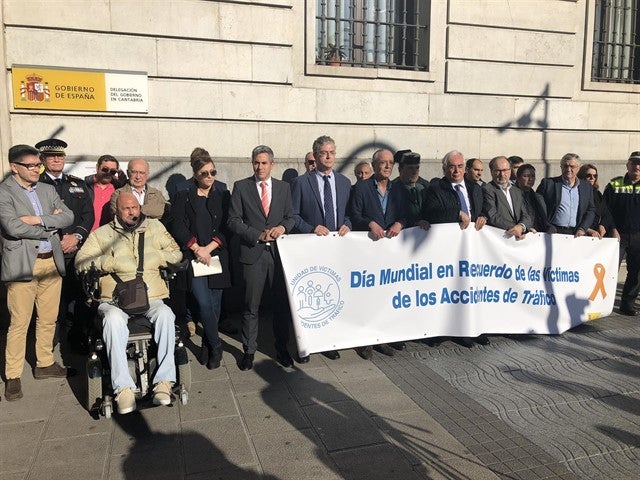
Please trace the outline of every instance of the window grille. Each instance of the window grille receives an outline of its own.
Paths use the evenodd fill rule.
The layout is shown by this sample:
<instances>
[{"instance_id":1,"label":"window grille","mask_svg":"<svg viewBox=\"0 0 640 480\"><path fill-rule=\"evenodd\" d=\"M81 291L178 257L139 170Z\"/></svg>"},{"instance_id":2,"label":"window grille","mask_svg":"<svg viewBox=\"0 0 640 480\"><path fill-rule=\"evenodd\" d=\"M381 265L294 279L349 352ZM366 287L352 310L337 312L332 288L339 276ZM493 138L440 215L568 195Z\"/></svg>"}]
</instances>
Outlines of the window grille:
<instances>
[{"instance_id":1,"label":"window grille","mask_svg":"<svg viewBox=\"0 0 640 480\"><path fill-rule=\"evenodd\" d=\"M316 19L316 63L322 65L332 65L339 64L345 66L400 69L405 70L428 71L429 63L430 0L317 0Z\"/></svg>"},{"instance_id":2,"label":"window grille","mask_svg":"<svg viewBox=\"0 0 640 480\"><path fill-rule=\"evenodd\" d=\"M639 0L596 0L595 7L595 21L592 68L592 80L600 82L611 82L633 84L640 84L640 25Z\"/></svg>"}]
</instances>

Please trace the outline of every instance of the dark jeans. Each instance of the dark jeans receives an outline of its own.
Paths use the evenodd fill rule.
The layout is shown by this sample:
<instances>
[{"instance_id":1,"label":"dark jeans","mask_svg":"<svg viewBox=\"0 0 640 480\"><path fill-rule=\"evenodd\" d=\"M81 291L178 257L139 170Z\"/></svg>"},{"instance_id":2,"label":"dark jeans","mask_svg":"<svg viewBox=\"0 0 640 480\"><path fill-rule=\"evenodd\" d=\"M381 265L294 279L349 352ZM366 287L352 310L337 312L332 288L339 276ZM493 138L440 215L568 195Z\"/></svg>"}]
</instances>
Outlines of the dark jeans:
<instances>
[{"instance_id":1,"label":"dark jeans","mask_svg":"<svg viewBox=\"0 0 640 480\"><path fill-rule=\"evenodd\" d=\"M207 346L210 350L221 349L221 342L218 333L218 324L222 301L222 289L213 289L208 287L208 277L204 276L200 277L194 277L191 284L193 297L198 306L198 317L204 329L203 347Z\"/></svg>"},{"instance_id":2,"label":"dark jeans","mask_svg":"<svg viewBox=\"0 0 640 480\"><path fill-rule=\"evenodd\" d=\"M623 288L621 298L621 306L625 307L632 308L640 291L640 233L620 233L620 263L626 253L627 275Z\"/></svg>"}]
</instances>

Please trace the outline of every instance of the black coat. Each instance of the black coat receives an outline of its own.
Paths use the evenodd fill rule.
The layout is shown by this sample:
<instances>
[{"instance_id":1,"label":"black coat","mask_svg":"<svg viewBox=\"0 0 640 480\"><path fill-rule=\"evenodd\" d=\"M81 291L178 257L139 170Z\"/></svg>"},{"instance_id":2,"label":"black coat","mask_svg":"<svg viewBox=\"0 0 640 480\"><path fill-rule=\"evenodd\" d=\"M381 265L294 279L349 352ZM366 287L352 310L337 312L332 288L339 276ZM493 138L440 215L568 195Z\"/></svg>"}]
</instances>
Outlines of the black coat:
<instances>
[{"instance_id":1,"label":"black coat","mask_svg":"<svg viewBox=\"0 0 640 480\"><path fill-rule=\"evenodd\" d=\"M191 189L177 192L172 209L172 220L170 230L184 254L185 258L191 260L195 259L194 253L186 246L194 236L198 244L203 245L209 244L214 236L222 241L222 246L212 252L212 256L218 256L222 266L222 273L208 276L208 282L209 288L220 289L230 287L229 250L227 239L225 233L227 220L230 195L228 191L220 191L212 187L206 200L206 208L200 209L197 194L197 189L195 185ZM193 273L190 265L188 279L193 278Z\"/></svg>"},{"instance_id":2,"label":"black coat","mask_svg":"<svg viewBox=\"0 0 640 480\"><path fill-rule=\"evenodd\" d=\"M461 204L457 192L453 189L449 180L445 177L438 179L433 179L430 184L425 193L424 205L422 218L433 224L446 223L458 223L460 219ZM482 214L483 202L483 189L475 182L470 182L465 179L464 182L470 202L469 208L471 221L475 222L478 216Z\"/></svg>"}]
</instances>

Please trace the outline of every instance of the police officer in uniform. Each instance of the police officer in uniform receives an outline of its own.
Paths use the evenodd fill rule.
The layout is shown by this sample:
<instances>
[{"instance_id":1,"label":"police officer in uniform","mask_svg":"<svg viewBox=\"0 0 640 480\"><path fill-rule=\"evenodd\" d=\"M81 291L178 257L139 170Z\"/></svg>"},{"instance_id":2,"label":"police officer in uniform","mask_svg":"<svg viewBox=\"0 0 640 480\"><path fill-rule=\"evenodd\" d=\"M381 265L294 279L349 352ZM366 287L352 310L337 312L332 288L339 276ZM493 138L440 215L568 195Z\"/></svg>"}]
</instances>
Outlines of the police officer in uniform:
<instances>
[{"instance_id":1,"label":"police officer in uniform","mask_svg":"<svg viewBox=\"0 0 640 480\"><path fill-rule=\"evenodd\" d=\"M69 338L73 347L81 348L81 344L84 338L80 321L87 316L75 314L76 320L68 325L67 313L71 302L75 301L75 313L83 305L82 288L75 273L74 262L76 253L86 239L94 222L94 214L92 204L86 184L81 178L63 173L65 162L67 142L54 138L38 142L35 146L39 151L44 168L39 181L53 185L64 203L74 213L74 222L68 227L60 230L61 243L63 252L65 257L66 275L63 280L62 291L58 321L60 327L70 327Z\"/></svg>"},{"instance_id":2,"label":"police officer in uniform","mask_svg":"<svg viewBox=\"0 0 640 480\"><path fill-rule=\"evenodd\" d=\"M613 178L604 190L604 200L614 218L615 227L612 232L612 236L620 239L620 261L626 253L627 276L621 293L620 312L625 315L634 316L638 314L635 303L640 291L640 150L631 153L626 165L627 171L625 175Z\"/></svg>"}]
</instances>

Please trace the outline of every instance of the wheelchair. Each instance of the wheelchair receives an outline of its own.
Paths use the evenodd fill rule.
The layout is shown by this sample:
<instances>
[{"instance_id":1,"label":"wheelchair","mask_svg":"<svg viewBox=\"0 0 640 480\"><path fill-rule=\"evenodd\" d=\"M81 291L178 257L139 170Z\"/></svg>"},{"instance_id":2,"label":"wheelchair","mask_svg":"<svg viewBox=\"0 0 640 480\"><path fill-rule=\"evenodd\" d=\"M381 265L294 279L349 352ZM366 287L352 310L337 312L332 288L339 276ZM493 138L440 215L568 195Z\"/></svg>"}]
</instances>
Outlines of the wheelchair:
<instances>
[{"instance_id":1,"label":"wheelchair","mask_svg":"<svg viewBox=\"0 0 640 480\"><path fill-rule=\"evenodd\" d=\"M102 415L109 420L114 412L114 395L111 385L111 374L106 350L102 336L102 319L96 314L100 296L100 278L109 274L99 270L92 261L90 269L80 274L81 283L89 305L94 307L93 321L88 333L89 354L86 363L86 397L85 406L89 412L97 416ZM157 367L156 350L152 330L153 326L147 318L142 315L134 315L129 318L128 323L129 335L126 349L129 372L136 385L134 392L138 401L149 397L151 386L150 381ZM176 382L173 388L173 395L183 405L187 405L191 386L191 369L186 348L176 327L175 363L176 367ZM178 272L186 270L189 261L184 261L177 264L170 264L160 268L161 277L167 283L175 277Z\"/></svg>"}]
</instances>

